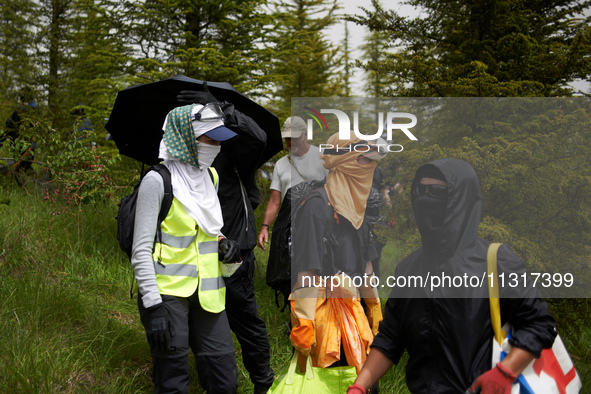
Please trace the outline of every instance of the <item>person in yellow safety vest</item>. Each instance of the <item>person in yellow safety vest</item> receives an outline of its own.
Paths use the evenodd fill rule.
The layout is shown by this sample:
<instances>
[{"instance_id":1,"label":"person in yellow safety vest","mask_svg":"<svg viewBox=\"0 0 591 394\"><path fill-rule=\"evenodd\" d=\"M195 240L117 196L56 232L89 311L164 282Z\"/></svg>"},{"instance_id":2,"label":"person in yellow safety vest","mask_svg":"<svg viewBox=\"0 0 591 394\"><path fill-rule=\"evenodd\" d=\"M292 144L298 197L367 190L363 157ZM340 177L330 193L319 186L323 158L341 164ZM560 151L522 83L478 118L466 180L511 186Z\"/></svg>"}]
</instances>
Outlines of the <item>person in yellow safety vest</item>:
<instances>
[{"instance_id":1,"label":"person in yellow safety vest","mask_svg":"<svg viewBox=\"0 0 591 394\"><path fill-rule=\"evenodd\" d=\"M217 103L204 105L190 105L178 107L169 112L163 127L164 135L160 145L159 156L171 174L173 202L167 215L157 230L157 221L164 192L164 183L157 171L150 171L141 182L137 201L133 248L131 260L138 286L138 308L152 353L154 392L159 393L188 393L190 384L188 354L190 348L195 356L201 386L209 393L235 393L237 385L237 370L231 333L225 310L225 286L223 276L229 276L239 265L239 248L237 243L226 238L221 233L223 222L221 207L216 193L217 175L210 176L209 167L219 152L221 142L234 138L236 134L223 126L223 115Z\"/></svg>"},{"instance_id":2,"label":"person in yellow safety vest","mask_svg":"<svg viewBox=\"0 0 591 394\"><path fill-rule=\"evenodd\" d=\"M305 369L306 357L310 356L314 367L328 367L336 365L351 365L360 370L369 352L369 347L382 319L381 306L376 287L372 287L373 270L370 262L375 256L375 250L369 238L369 229L365 217L366 205L372 183L372 175L376 166L376 160L383 158L385 154L376 141L366 141L356 138L340 140L337 132L326 143L336 148L323 150L324 167L330 170L324 188L329 201L327 207L324 198L315 198L320 194L313 190L302 206L293 231L292 283L293 287L290 297L292 328L290 336L291 343L299 353L300 370ZM360 297L364 299L367 306L367 316L364 312ZM328 221L326 209L335 210ZM325 226L330 226L330 233L325 236Z\"/></svg>"}]
</instances>

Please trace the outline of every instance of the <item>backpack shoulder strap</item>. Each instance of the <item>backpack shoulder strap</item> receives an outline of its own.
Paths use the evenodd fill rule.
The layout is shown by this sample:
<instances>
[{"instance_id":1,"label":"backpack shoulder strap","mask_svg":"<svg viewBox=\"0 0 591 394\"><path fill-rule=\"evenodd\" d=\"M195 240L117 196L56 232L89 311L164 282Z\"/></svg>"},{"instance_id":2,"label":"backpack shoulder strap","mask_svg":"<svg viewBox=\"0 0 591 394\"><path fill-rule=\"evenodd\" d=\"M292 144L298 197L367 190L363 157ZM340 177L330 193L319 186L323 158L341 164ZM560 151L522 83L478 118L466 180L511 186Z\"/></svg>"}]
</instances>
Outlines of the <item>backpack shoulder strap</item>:
<instances>
[{"instance_id":1,"label":"backpack shoulder strap","mask_svg":"<svg viewBox=\"0 0 591 394\"><path fill-rule=\"evenodd\" d=\"M497 252L502 243L490 243L487 253L487 267L488 275L487 280L489 287L489 301L490 305L491 321L495 335L495 338L500 345L503 341L506 335L503 335L501 327L500 304L499 299L499 295L497 261Z\"/></svg>"},{"instance_id":2,"label":"backpack shoulder strap","mask_svg":"<svg viewBox=\"0 0 591 394\"><path fill-rule=\"evenodd\" d=\"M173 195L171 181L171 176L170 172L167 167L162 164L157 164L150 167L146 172L153 170L157 171L163 179L164 187L164 195L158 219L158 228L162 222L166 217L169 211L172 204L173 199Z\"/></svg>"},{"instance_id":3,"label":"backpack shoulder strap","mask_svg":"<svg viewBox=\"0 0 591 394\"><path fill-rule=\"evenodd\" d=\"M321 198L323 201L323 205L326 209L326 224L324 234L325 239L332 230L332 225L334 214L334 209L330 203L326 190L323 184L322 185L312 190L306 195L301 198L301 201L298 201L296 211L297 214L297 209L304 205L309 199L314 198ZM292 216L293 221L294 216Z\"/></svg>"},{"instance_id":4,"label":"backpack shoulder strap","mask_svg":"<svg viewBox=\"0 0 591 394\"><path fill-rule=\"evenodd\" d=\"M325 187L321 186L314 191L314 193L322 198L324 205L326 214L325 225L322 242L323 246L323 254L336 273L334 257L334 247L338 246L338 243L334 234L333 233L333 227L336 220L336 213L329 200Z\"/></svg>"},{"instance_id":5,"label":"backpack shoulder strap","mask_svg":"<svg viewBox=\"0 0 591 394\"><path fill-rule=\"evenodd\" d=\"M322 198L324 202L324 206L327 207L326 212L326 218L325 235L330 233L332 230L333 219L334 213L334 209L330 203L326 190L324 186L322 186L317 189L318 194L322 197Z\"/></svg>"}]
</instances>

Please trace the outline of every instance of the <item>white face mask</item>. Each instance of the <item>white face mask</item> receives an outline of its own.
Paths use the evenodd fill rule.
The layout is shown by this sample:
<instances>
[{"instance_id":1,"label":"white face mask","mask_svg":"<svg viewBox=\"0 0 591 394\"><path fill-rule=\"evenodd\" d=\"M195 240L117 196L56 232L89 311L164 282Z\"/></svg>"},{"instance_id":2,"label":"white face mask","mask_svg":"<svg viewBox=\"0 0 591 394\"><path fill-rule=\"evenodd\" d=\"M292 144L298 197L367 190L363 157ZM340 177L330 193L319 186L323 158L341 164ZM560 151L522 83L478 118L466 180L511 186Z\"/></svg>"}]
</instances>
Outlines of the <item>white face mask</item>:
<instances>
[{"instance_id":1,"label":"white face mask","mask_svg":"<svg viewBox=\"0 0 591 394\"><path fill-rule=\"evenodd\" d=\"M201 169L210 167L216 157L219 153L221 149L221 145L212 145L204 143L197 141L198 161Z\"/></svg>"}]
</instances>

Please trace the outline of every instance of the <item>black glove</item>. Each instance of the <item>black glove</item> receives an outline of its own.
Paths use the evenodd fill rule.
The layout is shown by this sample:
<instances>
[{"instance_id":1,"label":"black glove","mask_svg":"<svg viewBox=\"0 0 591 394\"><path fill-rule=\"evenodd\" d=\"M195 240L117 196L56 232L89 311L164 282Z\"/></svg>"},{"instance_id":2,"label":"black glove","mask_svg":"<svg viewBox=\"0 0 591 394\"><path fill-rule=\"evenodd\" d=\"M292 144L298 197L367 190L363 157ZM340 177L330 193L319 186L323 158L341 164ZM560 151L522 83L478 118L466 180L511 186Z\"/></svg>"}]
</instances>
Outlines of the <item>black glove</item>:
<instances>
[{"instance_id":1,"label":"black glove","mask_svg":"<svg viewBox=\"0 0 591 394\"><path fill-rule=\"evenodd\" d=\"M187 105L195 103L204 105L211 102L219 102L209 91L207 85L207 81L203 81L203 91L187 90L180 91L176 97L179 104Z\"/></svg>"},{"instance_id":2,"label":"black glove","mask_svg":"<svg viewBox=\"0 0 591 394\"><path fill-rule=\"evenodd\" d=\"M226 238L222 238L218 244L219 253L218 251L219 260L227 264L235 263L239 260L240 256L240 250L239 246L237 242Z\"/></svg>"},{"instance_id":3,"label":"black glove","mask_svg":"<svg viewBox=\"0 0 591 394\"><path fill-rule=\"evenodd\" d=\"M163 303L159 303L159 304L152 306L146 310L148 314L148 322L147 333L148 341L152 349L162 352L170 350L170 338L175 335L174 329L172 326L169 313Z\"/></svg>"}]
</instances>

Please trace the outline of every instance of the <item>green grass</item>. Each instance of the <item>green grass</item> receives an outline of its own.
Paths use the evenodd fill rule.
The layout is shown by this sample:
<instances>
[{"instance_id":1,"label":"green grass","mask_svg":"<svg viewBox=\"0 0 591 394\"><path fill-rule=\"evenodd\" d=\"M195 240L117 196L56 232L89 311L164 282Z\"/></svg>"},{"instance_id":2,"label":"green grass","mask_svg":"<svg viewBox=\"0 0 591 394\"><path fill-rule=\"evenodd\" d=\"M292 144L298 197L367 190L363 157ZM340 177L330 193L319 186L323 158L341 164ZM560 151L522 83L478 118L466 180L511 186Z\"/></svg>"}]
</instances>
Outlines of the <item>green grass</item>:
<instances>
[{"instance_id":1,"label":"green grass","mask_svg":"<svg viewBox=\"0 0 591 394\"><path fill-rule=\"evenodd\" d=\"M149 385L150 356L134 303L127 294L131 276L129 264L117 247L114 230L114 206L107 204L91 210L62 215L52 215L50 206L42 201L35 193L26 193L24 189L3 188L1 199L11 201L0 205L0 297L2 304L0 311L0 329L3 339L0 343L0 392L44 393L55 392L146 392Z\"/></svg>"},{"instance_id":2,"label":"green grass","mask_svg":"<svg viewBox=\"0 0 591 394\"><path fill-rule=\"evenodd\" d=\"M23 393L144 393L152 391L150 353L139 318L135 299L130 299L129 290L132 279L131 266L116 242L115 203L106 203L74 213L51 215L55 208L42 201L42 194L15 187L7 187L0 178L0 334L0 392ZM287 325L289 314L276 306L274 293L265 283L267 254L256 248L255 285L260 314L267 324L272 356L271 364L277 375L287 370L292 353ZM583 300L575 305L569 300L562 302L552 302L550 306L558 321L559 331L572 354L579 371L587 385L591 384L591 329L589 325L589 300ZM400 363L389 371L380 383L383 393L405 393L404 369L407 358L405 354ZM382 258L382 274L390 275L401 256L395 242L384 247ZM252 392L252 384L242 363L240 345L235 341L239 375L239 394ZM192 392L202 393L197 380L193 379Z\"/></svg>"}]
</instances>

